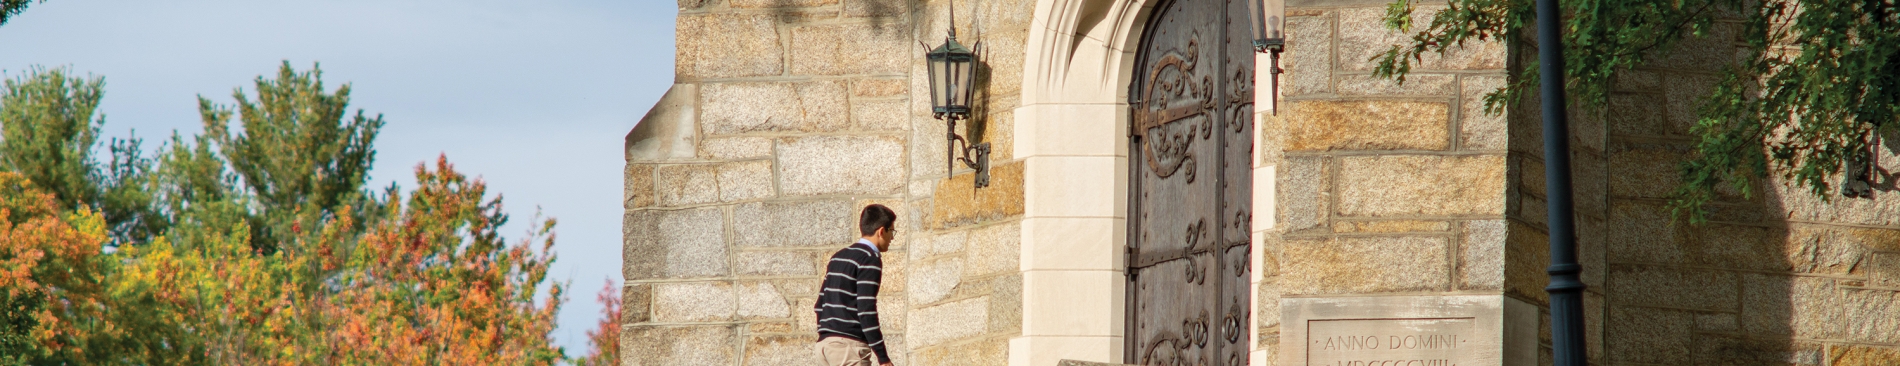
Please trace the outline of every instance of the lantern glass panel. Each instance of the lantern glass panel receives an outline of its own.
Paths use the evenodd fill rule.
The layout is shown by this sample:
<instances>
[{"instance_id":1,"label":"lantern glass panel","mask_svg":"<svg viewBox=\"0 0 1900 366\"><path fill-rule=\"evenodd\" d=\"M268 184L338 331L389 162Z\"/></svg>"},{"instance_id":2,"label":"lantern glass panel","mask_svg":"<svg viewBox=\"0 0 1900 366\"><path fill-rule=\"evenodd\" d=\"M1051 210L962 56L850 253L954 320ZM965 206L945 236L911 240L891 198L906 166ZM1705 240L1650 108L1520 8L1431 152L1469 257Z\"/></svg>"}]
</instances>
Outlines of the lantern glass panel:
<instances>
[{"instance_id":1,"label":"lantern glass panel","mask_svg":"<svg viewBox=\"0 0 1900 366\"><path fill-rule=\"evenodd\" d=\"M951 94L946 90L952 86L948 79L951 75L948 69L948 60L939 54L932 54L928 63L930 82L930 90L933 112L941 114L946 112L947 99Z\"/></svg>"},{"instance_id":2,"label":"lantern glass panel","mask_svg":"<svg viewBox=\"0 0 1900 366\"><path fill-rule=\"evenodd\" d=\"M1285 11L1284 0L1249 0L1251 24L1254 37L1256 41L1263 41L1274 40L1283 42L1285 38L1284 31Z\"/></svg>"},{"instance_id":3,"label":"lantern glass panel","mask_svg":"<svg viewBox=\"0 0 1900 366\"><path fill-rule=\"evenodd\" d=\"M947 105L954 110L967 113L971 94L974 88L972 67L974 63L969 60L953 60L950 64L952 87L948 89L954 99Z\"/></svg>"}]
</instances>

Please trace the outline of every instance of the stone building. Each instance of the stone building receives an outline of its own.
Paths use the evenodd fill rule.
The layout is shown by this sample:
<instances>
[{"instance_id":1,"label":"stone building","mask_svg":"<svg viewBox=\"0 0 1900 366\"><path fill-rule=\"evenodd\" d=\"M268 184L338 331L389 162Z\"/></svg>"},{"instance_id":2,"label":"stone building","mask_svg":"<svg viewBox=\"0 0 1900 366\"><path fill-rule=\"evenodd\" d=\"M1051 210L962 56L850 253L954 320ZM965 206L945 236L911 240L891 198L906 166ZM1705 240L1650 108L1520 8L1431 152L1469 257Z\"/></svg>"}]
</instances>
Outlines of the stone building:
<instances>
[{"instance_id":1,"label":"stone building","mask_svg":"<svg viewBox=\"0 0 1900 366\"><path fill-rule=\"evenodd\" d=\"M853 238L857 209L876 202L898 210L897 241L888 254L882 317L897 365L1055 365L1062 359L1133 364L1347 365L1366 358L1442 360L1460 365L1550 364L1541 133L1535 102L1484 114L1481 99L1534 57L1532 44L1480 43L1424 59L1403 84L1371 76L1371 56L1409 37L1383 26L1385 0L1288 0L1288 40L1278 98L1269 98L1268 60L1245 46L1242 0L679 0L675 84L626 139L624 365L811 365L812 307L826 256ZM1900 365L1900 195L1890 181L1870 199L1820 198L1771 180L1753 197L1725 196L1706 226L1672 225L1665 203L1689 144L1696 98L1712 89L1716 67L1735 54L1740 22L1726 22L1620 80L1606 110L1576 112L1571 131L1590 361L1605 365ZM982 43L976 119L954 132L993 146L989 185L976 189L972 170L947 163L944 122L931 118L922 44L941 43L953 11L961 40ZM1420 18L1442 7L1425 3ZM1895 163L1890 145L1879 159Z\"/></svg>"}]
</instances>

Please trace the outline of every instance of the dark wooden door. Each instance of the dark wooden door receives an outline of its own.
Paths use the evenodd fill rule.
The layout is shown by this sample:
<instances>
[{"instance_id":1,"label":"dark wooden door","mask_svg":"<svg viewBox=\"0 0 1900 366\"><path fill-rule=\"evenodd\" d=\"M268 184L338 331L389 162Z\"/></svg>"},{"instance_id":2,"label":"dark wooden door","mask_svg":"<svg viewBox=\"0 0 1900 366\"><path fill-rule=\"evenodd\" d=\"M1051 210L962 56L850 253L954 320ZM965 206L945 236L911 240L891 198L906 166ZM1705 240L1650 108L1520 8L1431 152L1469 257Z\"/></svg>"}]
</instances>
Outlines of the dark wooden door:
<instances>
[{"instance_id":1,"label":"dark wooden door","mask_svg":"<svg viewBox=\"0 0 1900 366\"><path fill-rule=\"evenodd\" d=\"M1250 339L1249 235L1251 184L1253 54L1246 21L1244 0L1171 0L1156 6L1139 50L1131 94L1129 256L1129 297L1128 362L1144 365L1246 366Z\"/></svg>"}]
</instances>

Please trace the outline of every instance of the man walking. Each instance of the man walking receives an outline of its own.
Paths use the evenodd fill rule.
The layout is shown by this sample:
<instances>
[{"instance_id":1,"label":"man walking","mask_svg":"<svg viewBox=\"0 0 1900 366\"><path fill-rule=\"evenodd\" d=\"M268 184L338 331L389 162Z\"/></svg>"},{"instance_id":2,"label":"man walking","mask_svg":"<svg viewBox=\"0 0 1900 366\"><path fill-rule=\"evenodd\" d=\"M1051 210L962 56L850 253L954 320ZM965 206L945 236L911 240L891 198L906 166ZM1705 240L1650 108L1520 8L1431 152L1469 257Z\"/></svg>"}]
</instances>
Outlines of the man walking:
<instances>
[{"instance_id":1,"label":"man walking","mask_svg":"<svg viewBox=\"0 0 1900 366\"><path fill-rule=\"evenodd\" d=\"M821 291L814 307L817 317L818 342L814 348L823 366L870 366L874 363L884 366L890 366L891 362L880 329L876 304L882 269L881 253L887 251L894 236L895 212L882 205L872 204L862 210L859 223L860 239L833 254L828 264Z\"/></svg>"}]
</instances>

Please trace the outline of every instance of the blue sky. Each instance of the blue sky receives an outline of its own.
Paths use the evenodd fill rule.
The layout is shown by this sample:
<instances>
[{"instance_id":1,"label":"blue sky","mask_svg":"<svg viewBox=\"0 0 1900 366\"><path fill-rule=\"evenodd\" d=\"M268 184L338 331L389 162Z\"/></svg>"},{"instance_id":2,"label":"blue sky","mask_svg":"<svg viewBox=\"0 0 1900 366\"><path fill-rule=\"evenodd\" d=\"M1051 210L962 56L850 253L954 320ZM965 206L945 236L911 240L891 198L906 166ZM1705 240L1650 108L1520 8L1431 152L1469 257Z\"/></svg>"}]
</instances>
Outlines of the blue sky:
<instances>
[{"instance_id":1,"label":"blue sky","mask_svg":"<svg viewBox=\"0 0 1900 366\"><path fill-rule=\"evenodd\" d=\"M285 59L300 71L320 62L327 88L352 84L352 108L383 115L387 123L379 136L372 186L413 187L412 168L445 153L460 171L485 178L491 193L500 192L514 220L504 233L519 238L537 208L559 220L555 280L571 280L573 290L554 336L575 355L585 349L584 331L592 327L600 308L593 300L605 277L620 281L622 138L672 82L675 2L663 0L547 0L530 2L487 0L53 0L33 5L0 29L0 71L14 79L36 64L106 77L104 136L141 136L151 149L175 131L187 137L201 130L195 99L199 94L228 105L234 88L251 89L255 77L272 74Z\"/></svg>"}]
</instances>

